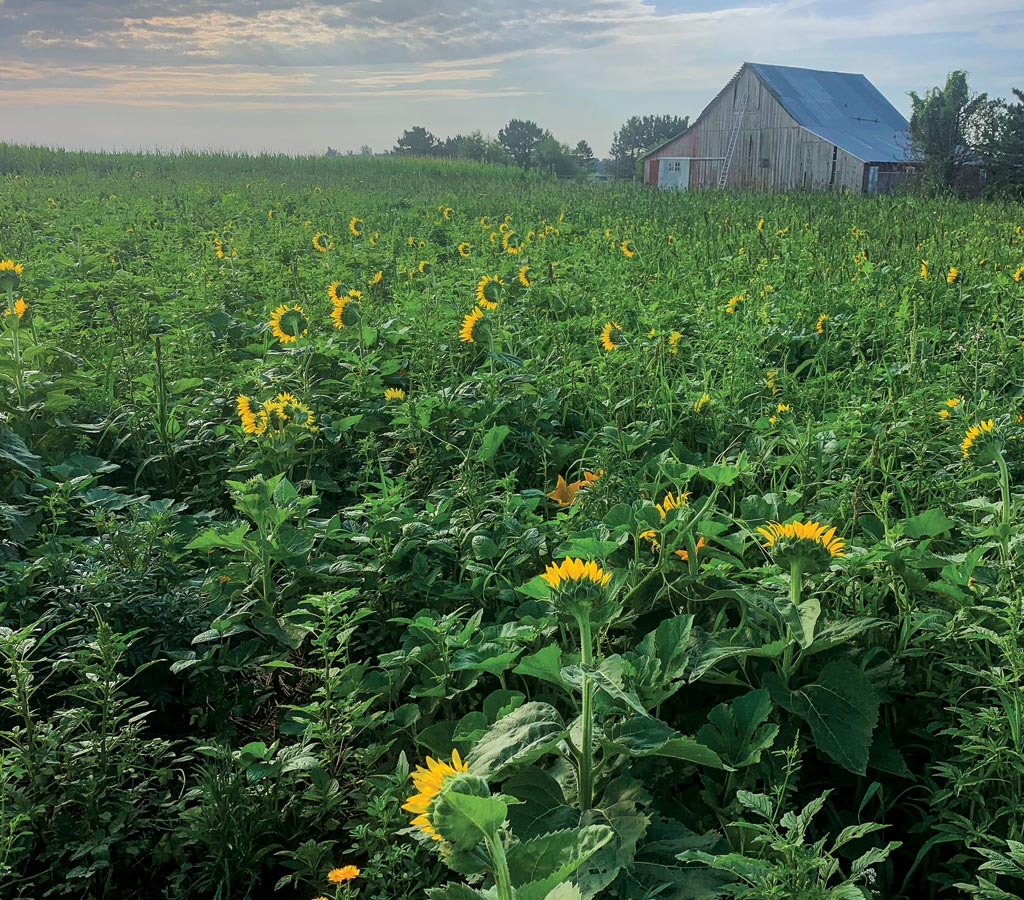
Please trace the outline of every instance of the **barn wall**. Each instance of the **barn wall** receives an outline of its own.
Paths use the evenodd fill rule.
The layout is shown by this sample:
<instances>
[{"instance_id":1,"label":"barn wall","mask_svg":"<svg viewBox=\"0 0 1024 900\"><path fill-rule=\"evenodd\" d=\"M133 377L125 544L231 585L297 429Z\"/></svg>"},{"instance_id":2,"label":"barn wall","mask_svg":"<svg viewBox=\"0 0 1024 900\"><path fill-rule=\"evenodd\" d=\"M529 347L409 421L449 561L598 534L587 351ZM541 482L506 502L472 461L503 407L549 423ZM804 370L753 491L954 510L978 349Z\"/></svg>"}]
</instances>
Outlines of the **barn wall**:
<instances>
[{"instance_id":1,"label":"barn wall","mask_svg":"<svg viewBox=\"0 0 1024 900\"><path fill-rule=\"evenodd\" d=\"M797 189L863 191L865 169L863 161L799 126L752 70L745 69L708 106L689 130L654 153L646 163L645 182L656 185L658 161L661 157L725 157L735 121L735 112L746 102L742 125L729 169L726 188L766 191L781 191ZM690 189L717 189L722 163L716 160L695 161L691 163ZM836 164L833 180L833 156Z\"/></svg>"}]
</instances>

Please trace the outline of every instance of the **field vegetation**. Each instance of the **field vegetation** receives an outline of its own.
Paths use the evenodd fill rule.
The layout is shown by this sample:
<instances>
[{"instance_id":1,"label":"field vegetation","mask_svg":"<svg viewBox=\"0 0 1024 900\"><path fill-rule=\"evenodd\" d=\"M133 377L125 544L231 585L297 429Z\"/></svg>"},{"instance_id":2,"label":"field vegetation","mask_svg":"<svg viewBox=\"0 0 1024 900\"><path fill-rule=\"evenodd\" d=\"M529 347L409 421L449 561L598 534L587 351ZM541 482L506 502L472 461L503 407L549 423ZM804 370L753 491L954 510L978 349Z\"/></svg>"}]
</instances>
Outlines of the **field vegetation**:
<instances>
[{"instance_id":1,"label":"field vegetation","mask_svg":"<svg viewBox=\"0 0 1024 900\"><path fill-rule=\"evenodd\" d=\"M1024 892L1024 666L1021 497L1024 372L1024 210L1019 203L896 196L681 194L563 182L508 167L414 159L89 155L0 146L0 844L0 894L6 899L442 897L448 900L1012 898Z\"/></svg>"}]
</instances>

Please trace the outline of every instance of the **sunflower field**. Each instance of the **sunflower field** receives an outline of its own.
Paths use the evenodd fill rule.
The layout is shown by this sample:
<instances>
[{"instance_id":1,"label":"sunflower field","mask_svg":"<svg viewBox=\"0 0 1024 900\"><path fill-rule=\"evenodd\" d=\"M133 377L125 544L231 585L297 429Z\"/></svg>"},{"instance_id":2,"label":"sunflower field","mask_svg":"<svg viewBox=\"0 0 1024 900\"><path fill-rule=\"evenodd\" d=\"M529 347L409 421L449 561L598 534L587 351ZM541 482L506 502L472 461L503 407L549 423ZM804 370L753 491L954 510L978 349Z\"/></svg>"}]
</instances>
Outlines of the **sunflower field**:
<instances>
[{"instance_id":1,"label":"sunflower field","mask_svg":"<svg viewBox=\"0 0 1024 900\"><path fill-rule=\"evenodd\" d=\"M0 145L0 897L41 898L563 900L1010 898L1024 896L1024 208L1019 204L905 196L674 194L622 185L565 183L507 168L419 160L79 154Z\"/></svg>"}]
</instances>

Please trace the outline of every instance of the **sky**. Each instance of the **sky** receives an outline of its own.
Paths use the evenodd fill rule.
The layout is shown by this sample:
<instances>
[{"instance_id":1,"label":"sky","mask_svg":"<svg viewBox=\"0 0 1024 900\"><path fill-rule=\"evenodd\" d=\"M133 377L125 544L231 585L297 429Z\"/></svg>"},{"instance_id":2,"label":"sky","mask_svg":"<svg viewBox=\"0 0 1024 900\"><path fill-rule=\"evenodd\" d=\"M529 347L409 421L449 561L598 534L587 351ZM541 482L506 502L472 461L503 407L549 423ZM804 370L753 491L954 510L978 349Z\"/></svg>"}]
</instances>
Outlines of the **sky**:
<instances>
[{"instance_id":1,"label":"sky","mask_svg":"<svg viewBox=\"0 0 1024 900\"><path fill-rule=\"evenodd\" d=\"M967 70L972 89L1002 98L1024 85L1024 5L1021 0L969 0L825 2L821 0L474 0L0 0L0 141L89 149L215 149L319 155L327 149L388 151L405 129L420 124L439 137L476 130L493 135L512 118L532 119L569 145L587 139L598 156L606 156L614 133L631 115L662 114L696 117L745 61L864 73L905 116L910 114L908 91L926 92L954 69Z\"/></svg>"}]
</instances>

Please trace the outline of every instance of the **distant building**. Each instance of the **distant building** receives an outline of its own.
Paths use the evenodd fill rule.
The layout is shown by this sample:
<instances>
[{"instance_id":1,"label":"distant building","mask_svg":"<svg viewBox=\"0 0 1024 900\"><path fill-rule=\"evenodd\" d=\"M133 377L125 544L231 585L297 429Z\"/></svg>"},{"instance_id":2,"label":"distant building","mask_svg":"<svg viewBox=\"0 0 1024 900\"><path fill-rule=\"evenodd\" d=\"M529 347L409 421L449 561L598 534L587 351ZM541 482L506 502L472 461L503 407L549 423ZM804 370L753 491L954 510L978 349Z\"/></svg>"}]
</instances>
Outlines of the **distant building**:
<instances>
[{"instance_id":1,"label":"distant building","mask_svg":"<svg viewBox=\"0 0 1024 900\"><path fill-rule=\"evenodd\" d=\"M800 189L882 193L916 178L920 167L911 158L907 121L863 75L749 63L745 63L688 129L642 156L645 184L666 188L687 189L728 188L773 191Z\"/></svg>"}]
</instances>

